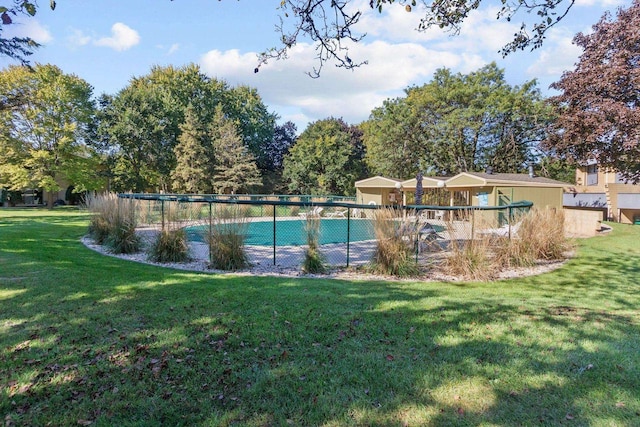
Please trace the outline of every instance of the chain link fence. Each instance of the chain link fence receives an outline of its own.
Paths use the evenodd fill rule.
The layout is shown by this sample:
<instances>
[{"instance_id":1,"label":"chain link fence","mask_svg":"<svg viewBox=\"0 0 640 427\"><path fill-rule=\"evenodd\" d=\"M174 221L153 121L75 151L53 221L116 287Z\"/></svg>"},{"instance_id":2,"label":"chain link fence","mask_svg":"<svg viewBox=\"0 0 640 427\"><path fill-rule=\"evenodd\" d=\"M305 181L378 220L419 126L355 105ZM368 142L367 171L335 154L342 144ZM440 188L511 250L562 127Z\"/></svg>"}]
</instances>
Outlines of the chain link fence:
<instances>
[{"instance_id":1,"label":"chain link fence","mask_svg":"<svg viewBox=\"0 0 640 427\"><path fill-rule=\"evenodd\" d=\"M301 268L311 235L327 265L334 267L356 267L370 263L375 253L378 240L382 238L377 232L381 221L391 222L393 233L401 238L419 263L428 263L433 257L440 257L454 244L493 235L509 238L515 234L521 216L531 208L532 202L521 202L499 207L400 206L390 207L355 204L351 199L331 197L294 196L251 196L118 194L118 203L135 203L138 232L148 244L161 230L183 229L187 233L192 258L211 261L209 236L215 235L214 231L224 227L241 236L248 263L253 266L275 266L289 268ZM382 220L381 209L389 212ZM317 228L312 234L309 226Z\"/></svg>"}]
</instances>

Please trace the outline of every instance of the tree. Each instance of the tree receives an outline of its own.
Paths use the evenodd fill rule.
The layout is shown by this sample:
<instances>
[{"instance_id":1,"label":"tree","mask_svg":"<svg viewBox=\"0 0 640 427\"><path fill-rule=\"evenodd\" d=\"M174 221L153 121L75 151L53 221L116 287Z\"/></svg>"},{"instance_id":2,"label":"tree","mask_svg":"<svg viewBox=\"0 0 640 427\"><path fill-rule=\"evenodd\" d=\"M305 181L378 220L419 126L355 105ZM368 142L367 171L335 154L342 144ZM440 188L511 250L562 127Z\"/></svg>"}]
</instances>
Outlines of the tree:
<instances>
[{"instance_id":1,"label":"tree","mask_svg":"<svg viewBox=\"0 0 640 427\"><path fill-rule=\"evenodd\" d=\"M61 180L75 185L77 191L94 189L100 185L95 172L98 160L94 152L86 142L86 130L94 113L94 105L92 101L92 88L88 83L74 75L65 74L57 67L50 65L36 65L33 69L22 66L12 66L0 73L0 92L10 94L23 93L23 102L11 110L0 111L0 150L3 154L0 160L0 187L5 186L13 190L20 190L24 188L41 188L51 193L61 190ZM48 202L50 208L54 201L52 193Z\"/></svg>"},{"instance_id":2,"label":"tree","mask_svg":"<svg viewBox=\"0 0 640 427\"><path fill-rule=\"evenodd\" d=\"M190 104L198 113L198 120L203 123L211 122L217 105L222 105L226 116L237 123L239 136L251 153L263 153L262 147L272 141L275 115L268 112L256 90L246 87L230 88L226 82L209 78L201 72L199 66L191 64L183 67L153 67L149 74L132 79L127 87L120 91L107 106L108 110L103 113L104 119L100 134L108 136L115 155L114 185L116 190L151 191L172 191L173 180L171 173L176 167L175 149L181 133L180 125L184 122L186 110Z\"/></svg>"},{"instance_id":3,"label":"tree","mask_svg":"<svg viewBox=\"0 0 640 427\"><path fill-rule=\"evenodd\" d=\"M378 174L407 178L416 174L419 168L432 175L450 175L466 171L480 171L491 165L497 172L519 172L525 169L534 158L532 150L544 137L550 114L533 80L515 88L505 83L503 71L493 63L467 75L453 74L447 69L437 70L432 81L420 87L406 89L406 97L386 102L381 109L374 110L369 120L363 125L364 139L367 149L366 161L370 168Z\"/></svg>"},{"instance_id":4,"label":"tree","mask_svg":"<svg viewBox=\"0 0 640 427\"><path fill-rule=\"evenodd\" d=\"M176 160L176 166L171 175L173 179L173 190L177 192L196 193L214 193L215 155L206 127L198 116L194 107L190 105L186 110L184 123L180 127L181 133L178 139L178 143L174 149Z\"/></svg>"},{"instance_id":5,"label":"tree","mask_svg":"<svg viewBox=\"0 0 640 427\"><path fill-rule=\"evenodd\" d=\"M573 42L584 49L575 69L564 73L559 81L553 84L553 88L562 93L551 100L559 112L559 119L552 125L547 145L573 161L584 161L594 157L602 168L618 171L629 181L640 181L640 31L640 0L635 0L628 9L620 9L614 21L608 13L594 26L591 34L578 33Z\"/></svg>"},{"instance_id":6,"label":"tree","mask_svg":"<svg viewBox=\"0 0 640 427\"><path fill-rule=\"evenodd\" d=\"M260 55L258 67L254 71L259 72L259 67L270 59L283 59L299 40L309 39L314 43L317 54L318 66L308 73L314 77L318 77L324 64L329 61L335 61L338 66L350 69L366 64L366 61L354 61L349 55L349 45L361 41L365 35L357 33L354 28L359 22L363 12L354 0L280 0L279 5L281 12L280 23L275 27L281 34L282 45L267 50ZM517 15L524 17L519 31L514 34L513 39L502 48L503 55L530 47L536 48L542 45L548 31L565 17L576 0L517 0L510 2L503 0L495 18L508 22L513 21ZM471 12L481 7L482 0L467 1L445 0L440 1L422 0L369 0L369 8L380 12L394 4L401 6L408 12L415 12L420 15L417 30L425 31L433 27L438 27L456 34ZM29 38L8 40L0 37L0 55L5 55L26 62L26 57L39 45ZM26 0L14 0L14 6L6 7L0 5L0 13L2 20L0 26L0 36L4 25L13 24L11 16L19 14L36 15L37 3ZM56 5L55 1L51 0L50 6L53 10ZM533 17L528 23L525 16Z\"/></svg>"},{"instance_id":7,"label":"tree","mask_svg":"<svg viewBox=\"0 0 640 427\"><path fill-rule=\"evenodd\" d=\"M217 106L209 132L215 155L214 192L224 194L234 194L242 192L249 192L254 188L262 185L260 174L254 158L239 136L236 125L229 119L225 117L221 106Z\"/></svg>"},{"instance_id":8,"label":"tree","mask_svg":"<svg viewBox=\"0 0 640 427\"><path fill-rule=\"evenodd\" d=\"M275 114L269 112L262 100L256 89L244 85L231 88L225 93L224 105L226 114L236 122L239 132L244 144L249 150L255 158L258 166L261 171L269 170L269 160L267 148L273 140L275 124L277 117Z\"/></svg>"},{"instance_id":9,"label":"tree","mask_svg":"<svg viewBox=\"0 0 640 427\"><path fill-rule=\"evenodd\" d=\"M265 193L279 193L286 192L286 186L282 179L282 175L284 159L295 142L297 138L297 129L293 122L288 121L282 125L276 125L273 134L273 139L262 147L263 157L266 161L265 167L262 169L263 177L263 181Z\"/></svg>"},{"instance_id":10,"label":"tree","mask_svg":"<svg viewBox=\"0 0 640 427\"><path fill-rule=\"evenodd\" d=\"M298 139L285 158L284 165L283 178L289 182L289 190L296 194L345 195L353 194L355 191L354 182L362 176L362 163L358 161L356 146L352 139L354 135L347 124L341 119L330 118L311 123Z\"/></svg>"},{"instance_id":11,"label":"tree","mask_svg":"<svg viewBox=\"0 0 640 427\"><path fill-rule=\"evenodd\" d=\"M405 98L397 98L384 101L382 106L374 109L368 120L360 125L363 132L363 139L366 150L364 161L372 174L400 178L407 178L416 175L420 161L425 156L422 149L425 145L425 136L420 126L418 118Z\"/></svg>"}]
</instances>

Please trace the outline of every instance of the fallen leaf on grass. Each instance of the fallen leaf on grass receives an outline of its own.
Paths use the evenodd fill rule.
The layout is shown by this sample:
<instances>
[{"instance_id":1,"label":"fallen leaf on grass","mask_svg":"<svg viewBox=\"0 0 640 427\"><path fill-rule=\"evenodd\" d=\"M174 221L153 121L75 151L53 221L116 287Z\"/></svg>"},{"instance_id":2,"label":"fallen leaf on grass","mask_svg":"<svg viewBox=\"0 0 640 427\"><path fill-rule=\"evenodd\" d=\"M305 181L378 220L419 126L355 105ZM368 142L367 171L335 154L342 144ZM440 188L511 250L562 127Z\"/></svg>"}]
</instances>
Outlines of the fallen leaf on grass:
<instances>
[{"instance_id":1,"label":"fallen leaf on grass","mask_svg":"<svg viewBox=\"0 0 640 427\"><path fill-rule=\"evenodd\" d=\"M93 424L93 422L88 420L77 420L77 424L83 426L88 426L92 424Z\"/></svg>"},{"instance_id":2,"label":"fallen leaf on grass","mask_svg":"<svg viewBox=\"0 0 640 427\"><path fill-rule=\"evenodd\" d=\"M623 402L618 402L614 405L618 408L623 408L625 407L625 403Z\"/></svg>"},{"instance_id":3,"label":"fallen leaf on grass","mask_svg":"<svg viewBox=\"0 0 640 427\"><path fill-rule=\"evenodd\" d=\"M395 359L393 355L389 354L386 357L387 360L389 361L393 361Z\"/></svg>"}]
</instances>

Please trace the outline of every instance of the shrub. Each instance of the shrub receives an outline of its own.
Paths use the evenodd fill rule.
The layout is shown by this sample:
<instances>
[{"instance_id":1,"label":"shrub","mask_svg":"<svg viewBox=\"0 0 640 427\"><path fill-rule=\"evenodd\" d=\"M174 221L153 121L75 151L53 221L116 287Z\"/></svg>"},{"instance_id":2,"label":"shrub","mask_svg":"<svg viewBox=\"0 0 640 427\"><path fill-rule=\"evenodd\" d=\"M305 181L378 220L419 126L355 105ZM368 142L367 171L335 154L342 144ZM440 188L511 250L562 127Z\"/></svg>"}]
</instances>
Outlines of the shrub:
<instances>
[{"instance_id":1,"label":"shrub","mask_svg":"<svg viewBox=\"0 0 640 427\"><path fill-rule=\"evenodd\" d=\"M109 193L96 196L88 196L85 202L88 210L93 214L90 221L88 233L98 244L102 244L108 247L112 252L120 254L134 253L140 250L141 242L139 237L136 232L136 204L135 200L127 199L119 199L116 194Z\"/></svg>"},{"instance_id":2,"label":"shrub","mask_svg":"<svg viewBox=\"0 0 640 427\"><path fill-rule=\"evenodd\" d=\"M243 210L236 206L225 206L218 210L217 214L205 236L205 239L209 246L210 258L210 267L225 270L236 270L248 267L248 260L244 246L247 230L247 221L246 216L242 215Z\"/></svg>"},{"instance_id":3,"label":"shrub","mask_svg":"<svg viewBox=\"0 0 640 427\"><path fill-rule=\"evenodd\" d=\"M414 258L412 247L409 242L404 240L407 235L404 231L416 226L408 221L399 220L392 209L380 209L373 212L373 223L376 240L376 248L372 262L371 269L374 273L386 274L404 277L409 276L417 275L420 270L418 265Z\"/></svg>"},{"instance_id":4,"label":"shrub","mask_svg":"<svg viewBox=\"0 0 640 427\"><path fill-rule=\"evenodd\" d=\"M104 244L108 237L112 232L115 225L115 219L117 215L118 205L117 195L110 193L94 196L87 196L85 203L87 209L92 215L89 224L88 233L94 240L98 244Z\"/></svg>"},{"instance_id":5,"label":"shrub","mask_svg":"<svg viewBox=\"0 0 640 427\"><path fill-rule=\"evenodd\" d=\"M302 270L307 273L317 274L318 273L325 273L327 269L324 256L319 249L320 221L320 215L307 215L305 225L305 229L307 236L307 248L305 252L305 256L303 261Z\"/></svg>"},{"instance_id":6,"label":"shrub","mask_svg":"<svg viewBox=\"0 0 640 427\"><path fill-rule=\"evenodd\" d=\"M484 237L480 239L461 241L452 240L449 253L445 260L445 267L447 272L452 275L461 277L472 280L485 281L493 279L499 271L499 267L496 263L496 259L493 255L492 247L494 246L495 239L491 237Z\"/></svg>"},{"instance_id":7,"label":"shrub","mask_svg":"<svg viewBox=\"0 0 640 427\"><path fill-rule=\"evenodd\" d=\"M572 247L564 232L564 211L556 209L534 209L520 219L517 233L511 240L507 240L496 247L496 254L503 265L514 266L532 266L539 260L551 261L563 259L566 253Z\"/></svg>"},{"instance_id":8,"label":"shrub","mask_svg":"<svg viewBox=\"0 0 640 427\"><path fill-rule=\"evenodd\" d=\"M184 228L162 230L156 237L149 248L148 253L150 260L163 263L174 262L184 262L189 260L189 249L186 232Z\"/></svg>"},{"instance_id":9,"label":"shrub","mask_svg":"<svg viewBox=\"0 0 640 427\"><path fill-rule=\"evenodd\" d=\"M127 199L118 199L116 211L115 215L112 219L112 227L107 238L105 239L104 243L113 253L122 254L126 254L138 252L141 247L141 242L140 238L136 232L136 205L135 200Z\"/></svg>"}]
</instances>

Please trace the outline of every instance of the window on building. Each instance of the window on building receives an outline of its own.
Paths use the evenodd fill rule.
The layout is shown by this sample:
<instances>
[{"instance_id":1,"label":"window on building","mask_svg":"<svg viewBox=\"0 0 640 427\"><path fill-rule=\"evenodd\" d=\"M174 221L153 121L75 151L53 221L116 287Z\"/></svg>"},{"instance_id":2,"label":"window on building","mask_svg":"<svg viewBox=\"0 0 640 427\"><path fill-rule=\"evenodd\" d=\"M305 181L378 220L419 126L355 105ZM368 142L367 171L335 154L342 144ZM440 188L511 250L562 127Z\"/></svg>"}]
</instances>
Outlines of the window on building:
<instances>
[{"instance_id":1,"label":"window on building","mask_svg":"<svg viewBox=\"0 0 640 427\"><path fill-rule=\"evenodd\" d=\"M587 166L587 181L586 185L589 186L594 186L598 184L598 169L596 164L592 164Z\"/></svg>"}]
</instances>

